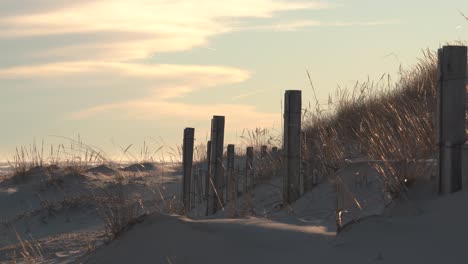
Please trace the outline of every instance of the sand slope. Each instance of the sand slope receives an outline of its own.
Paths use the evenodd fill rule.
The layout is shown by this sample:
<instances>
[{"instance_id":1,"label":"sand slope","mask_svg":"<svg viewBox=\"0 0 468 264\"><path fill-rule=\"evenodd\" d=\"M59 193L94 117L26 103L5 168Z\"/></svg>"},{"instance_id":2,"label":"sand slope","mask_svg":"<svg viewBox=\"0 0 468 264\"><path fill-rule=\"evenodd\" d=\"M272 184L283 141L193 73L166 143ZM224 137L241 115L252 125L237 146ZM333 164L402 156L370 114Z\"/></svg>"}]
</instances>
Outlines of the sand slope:
<instances>
[{"instance_id":1,"label":"sand slope","mask_svg":"<svg viewBox=\"0 0 468 264\"><path fill-rule=\"evenodd\" d=\"M468 256L465 249L468 242L468 212L463 209L468 199L468 193L458 193L453 195L420 202L403 203L386 216L369 218L350 227L338 236L319 226L301 226L278 223L261 218L193 221L175 216L161 215L152 216L106 247L102 248L87 258L86 263L303 263L468 263Z\"/></svg>"}]
</instances>

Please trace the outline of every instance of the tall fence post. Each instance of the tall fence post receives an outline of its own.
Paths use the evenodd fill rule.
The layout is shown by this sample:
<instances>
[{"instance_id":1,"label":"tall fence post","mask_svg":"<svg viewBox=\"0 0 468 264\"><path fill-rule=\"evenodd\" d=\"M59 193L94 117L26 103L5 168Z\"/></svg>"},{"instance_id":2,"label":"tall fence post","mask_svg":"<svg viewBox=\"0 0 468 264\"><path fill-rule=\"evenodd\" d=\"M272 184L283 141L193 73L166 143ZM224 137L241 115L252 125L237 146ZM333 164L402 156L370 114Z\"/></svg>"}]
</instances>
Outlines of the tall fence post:
<instances>
[{"instance_id":1,"label":"tall fence post","mask_svg":"<svg viewBox=\"0 0 468 264\"><path fill-rule=\"evenodd\" d=\"M301 179L300 163L301 151L301 108L302 104L301 99L301 90L289 90L285 92L284 109L284 121L283 144L283 149L285 157L284 175L283 182L283 203L291 203L295 201L300 197L302 180Z\"/></svg>"},{"instance_id":2,"label":"tall fence post","mask_svg":"<svg viewBox=\"0 0 468 264\"><path fill-rule=\"evenodd\" d=\"M193 151L194 145L194 134L195 128L184 128L183 151L183 201L185 213L189 212L191 209L191 205L192 175Z\"/></svg>"},{"instance_id":3,"label":"tall fence post","mask_svg":"<svg viewBox=\"0 0 468 264\"><path fill-rule=\"evenodd\" d=\"M438 136L437 136L439 147L439 193L444 194L459 191L462 187L462 147L466 140L465 133L465 109L466 89L467 47L463 46L445 46L438 51L438 81L437 98Z\"/></svg>"},{"instance_id":4,"label":"tall fence post","mask_svg":"<svg viewBox=\"0 0 468 264\"><path fill-rule=\"evenodd\" d=\"M235 147L233 144L229 144L227 148L227 172L226 176L227 180L227 184L226 189L227 193L226 198L227 202L231 202L235 200L237 196L237 178L235 175L234 171L235 153Z\"/></svg>"},{"instance_id":5,"label":"tall fence post","mask_svg":"<svg viewBox=\"0 0 468 264\"><path fill-rule=\"evenodd\" d=\"M244 188L244 192L249 192L254 185L254 181L253 176L254 176L253 169L253 159L254 161L253 147L247 147L246 152L246 160L245 175Z\"/></svg>"},{"instance_id":6,"label":"tall fence post","mask_svg":"<svg viewBox=\"0 0 468 264\"><path fill-rule=\"evenodd\" d=\"M211 130L211 144L209 180L209 188L210 200L207 205L208 211L209 214L213 214L219 210L223 206L224 202L224 187L225 183L224 176L224 170L222 161L223 155L224 134L225 120L225 116L213 116Z\"/></svg>"}]
</instances>

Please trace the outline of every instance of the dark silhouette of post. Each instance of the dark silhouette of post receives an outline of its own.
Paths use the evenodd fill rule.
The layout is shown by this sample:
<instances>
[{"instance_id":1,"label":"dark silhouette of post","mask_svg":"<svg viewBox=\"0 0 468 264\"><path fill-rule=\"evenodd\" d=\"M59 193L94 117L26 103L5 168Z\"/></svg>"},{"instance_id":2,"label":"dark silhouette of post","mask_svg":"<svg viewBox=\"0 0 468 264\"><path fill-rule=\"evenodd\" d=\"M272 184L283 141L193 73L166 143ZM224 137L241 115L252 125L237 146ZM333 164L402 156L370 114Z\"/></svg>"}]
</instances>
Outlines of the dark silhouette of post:
<instances>
[{"instance_id":1,"label":"dark silhouette of post","mask_svg":"<svg viewBox=\"0 0 468 264\"><path fill-rule=\"evenodd\" d=\"M197 200L198 204L200 204L202 203L204 194L203 189L203 171L201 167L198 167L197 170L197 181L196 185L197 191Z\"/></svg>"},{"instance_id":2,"label":"dark silhouette of post","mask_svg":"<svg viewBox=\"0 0 468 264\"><path fill-rule=\"evenodd\" d=\"M301 133L301 189L300 187L301 192L301 196L307 191L311 190L313 185L312 181L312 177L310 171L310 162L308 159L307 137L306 133L303 130Z\"/></svg>"},{"instance_id":3,"label":"dark silhouette of post","mask_svg":"<svg viewBox=\"0 0 468 264\"><path fill-rule=\"evenodd\" d=\"M279 147L272 147L271 152L271 159L272 163L271 164L273 167L273 177L277 177L281 173L280 158L280 154L278 148Z\"/></svg>"},{"instance_id":4,"label":"dark silhouette of post","mask_svg":"<svg viewBox=\"0 0 468 264\"><path fill-rule=\"evenodd\" d=\"M465 113L467 54L467 47L463 46L444 46L438 53L438 71L437 108L438 126L439 162L439 193L444 194L458 191L462 189L462 147L466 140L465 133Z\"/></svg>"},{"instance_id":5,"label":"dark silhouette of post","mask_svg":"<svg viewBox=\"0 0 468 264\"><path fill-rule=\"evenodd\" d=\"M278 148L276 147L272 147L271 153L272 159L276 160L278 156Z\"/></svg>"},{"instance_id":6,"label":"dark silhouette of post","mask_svg":"<svg viewBox=\"0 0 468 264\"><path fill-rule=\"evenodd\" d=\"M284 164L283 187L283 203L291 203L295 201L300 197L301 192L301 182L302 184L300 167L301 149L301 91L297 90L289 90L285 92L284 124L283 141Z\"/></svg>"},{"instance_id":7,"label":"dark silhouette of post","mask_svg":"<svg viewBox=\"0 0 468 264\"><path fill-rule=\"evenodd\" d=\"M268 148L266 145L262 145L260 151L260 161L258 165L257 163L257 169L258 175L257 173L258 178L256 179L260 182L263 182L267 180L268 179L267 170L267 166L269 166L269 163L271 160L268 155Z\"/></svg>"},{"instance_id":8,"label":"dark silhouette of post","mask_svg":"<svg viewBox=\"0 0 468 264\"><path fill-rule=\"evenodd\" d=\"M213 116L211 128L211 151L210 156L209 181L209 200L207 206L208 210L208 214L213 214L219 210L223 206L224 202L224 187L225 183L224 176L224 170L222 161L223 155L224 134L225 120L225 116Z\"/></svg>"},{"instance_id":9,"label":"dark silhouette of post","mask_svg":"<svg viewBox=\"0 0 468 264\"><path fill-rule=\"evenodd\" d=\"M210 164L211 146L211 140L207 142L207 159L206 157L207 163L207 170L205 174L205 200L208 202L210 194L209 192L210 180L209 182L210 175L209 177L210 168ZM208 212L207 213L208 215Z\"/></svg>"},{"instance_id":10,"label":"dark silhouette of post","mask_svg":"<svg viewBox=\"0 0 468 264\"><path fill-rule=\"evenodd\" d=\"M226 192L227 190L226 200L227 202L231 202L237 199L237 178L234 172L235 154L235 147L233 144L229 144L227 148L227 171L226 175L227 181Z\"/></svg>"},{"instance_id":11,"label":"dark silhouette of post","mask_svg":"<svg viewBox=\"0 0 468 264\"><path fill-rule=\"evenodd\" d=\"M261 148L261 155L260 155L262 160L266 159L267 158L267 154L268 148L266 145L262 145Z\"/></svg>"},{"instance_id":12,"label":"dark silhouette of post","mask_svg":"<svg viewBox=\"0 0 468 264\"><path fill-rule=\"evenodd\" d=\"M189 212L191 209L191 205L192 175L193 151L194 145L194 134L195 128L184 128L183 151L183 201L185 213Z\"/></svg>"},{"instance_id":13,"label":"dark silhouette of post","mask_svg":"<svg viewBox=\"0 0 468 264\"><path fill-rule=\"evenodd\" d=\"M244 193L249 192L254 185L253 160L254 160L253 147L247 147L246 152L246 159L245 174L244 189Z\"/></svg>"}]
</instances>

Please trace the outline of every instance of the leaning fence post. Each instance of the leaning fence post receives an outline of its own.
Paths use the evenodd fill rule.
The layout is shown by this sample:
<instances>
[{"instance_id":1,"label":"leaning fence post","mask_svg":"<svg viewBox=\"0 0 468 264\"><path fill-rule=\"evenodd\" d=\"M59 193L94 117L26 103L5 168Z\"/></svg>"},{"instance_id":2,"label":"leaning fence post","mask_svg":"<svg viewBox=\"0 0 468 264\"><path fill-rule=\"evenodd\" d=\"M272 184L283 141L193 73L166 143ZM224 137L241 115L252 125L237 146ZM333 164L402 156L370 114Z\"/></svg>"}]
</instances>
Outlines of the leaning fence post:
<instances>
[{"instance_id":1,"label":"leaning fence post","mask_svg":"<svg viewBox=\"0 0 468 264\"><path fill-rule=\"evenodd\" d=\"M254 177L253 168L253 162L254 156L253 151L253 147L247 147L246 152L246 160L245 175L244 188L244 192L248 192L254 186L254 182L253 175Z\"/></svg>"},{"instance_id":2,"label":"leaning fence post","mask_svg":"<svg viewBox=\"0 0 468 264\"><path fill-rule=\"evenodd\" d=\"M194 144L194 134L195 128L184 128L183 151L183 200L184 208L186 213L191 210L191 206L192 174L193 150Z\"/></svg>"},{"instance_id":3,"label":"leaning fence post","mask_svg":"<svg viewBox=\"0 0 468 264\"><path fill-rule=\"evenodd\" d=\"M444 194L459 191L462 187L462 146L465 142L465 107L466 89L467 47L463 46L445 46L438 51L438 81L437 98L438 136L437 136L439 147L439 193Z\"/></svg>"},{"instance_id":4,"label":"leaning fence post","mask_svg":"<svg viewBox=\"0 0 468 264\"><path fill-rule=\"evenodd\" d=\"M283 149L285 157L284 175L283 182L283 202L287 203L291 203L295 201L300 197L301 189L300 157L301 147L301 90L289 90L285 92L284 109L284 121L283 144Z\"/></svg>"},{"instance_id":5,"label":"leaning fence post","mask_svg":"<svg viewBox=\"0 0 468 264\"><path fill-rule=\"evenodd\" d=\"M209 214L213 214L219 210L223 206L224 202L224 194L223 190L225 182L224 179L224 170L222 161L223 153L224 136L225 116L213 116L211 130L211 142L210 165L209 177L210 182L209 188L210 200L207 206Z\"/></svg>"},{"instance_id":6,"label":"leaning fence post","mask_svg":"<svg viewBox=\"0 0 468 264\"><path fill-rule=\"evenodd\" d=\"M235 147L233 144L229 144L227 148L227 171L226 176L227 184L226 189L227 193L226 198L227 202L231 202L235 200L237 196L237 181L234 172L234 167Z\"/></svg>"}]
</instances>

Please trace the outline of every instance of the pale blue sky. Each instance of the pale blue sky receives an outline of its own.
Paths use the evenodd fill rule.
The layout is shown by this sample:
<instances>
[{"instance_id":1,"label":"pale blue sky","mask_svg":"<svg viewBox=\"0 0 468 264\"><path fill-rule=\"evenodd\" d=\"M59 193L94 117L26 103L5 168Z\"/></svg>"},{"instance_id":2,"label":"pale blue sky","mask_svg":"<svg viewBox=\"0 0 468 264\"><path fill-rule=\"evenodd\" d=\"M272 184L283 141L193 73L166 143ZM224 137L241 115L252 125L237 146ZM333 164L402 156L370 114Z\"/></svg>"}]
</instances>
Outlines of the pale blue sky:
<instances>
[{"instance_id":1,"label":"pale blue sky","mask_svg":"<svg viewBox=\"0 0 468 264\"><path fill-rule=\"evenodd\" d=\"M304 102L313 101L305 70L309 70L320 99L324 101L337 85L346 86L359 80L378 79L384 72L396 76L399 66L408 67L414 64L425 48L436 49L444 43L468 39L468 23L457 10L468 13L468 2L461 0L435 1L332 0L328 1L230 0L133 1L125 0L68 1L64 0L5 0L0 2L0 117L2 128L0 132L0 160L10 157L16 146L30 144L34 139L48 143L60 141L50 135L74 137L79 134L86 143L101 147L111 156L118 154L118 145L136 144L135 153L144 140L173 146L181 143L183 128L187 126L195 127L197 140L205 140L212 115L226 115L227 140L235 142L235 135L245 128L280 126L281 108L280 103L285 89L304 89Z\"/></svg>"}]
</instances>

